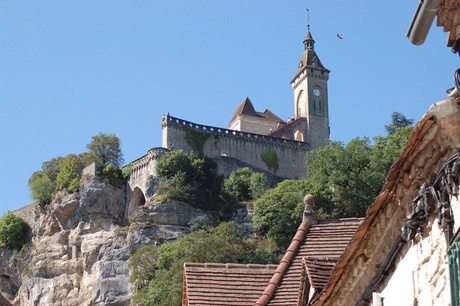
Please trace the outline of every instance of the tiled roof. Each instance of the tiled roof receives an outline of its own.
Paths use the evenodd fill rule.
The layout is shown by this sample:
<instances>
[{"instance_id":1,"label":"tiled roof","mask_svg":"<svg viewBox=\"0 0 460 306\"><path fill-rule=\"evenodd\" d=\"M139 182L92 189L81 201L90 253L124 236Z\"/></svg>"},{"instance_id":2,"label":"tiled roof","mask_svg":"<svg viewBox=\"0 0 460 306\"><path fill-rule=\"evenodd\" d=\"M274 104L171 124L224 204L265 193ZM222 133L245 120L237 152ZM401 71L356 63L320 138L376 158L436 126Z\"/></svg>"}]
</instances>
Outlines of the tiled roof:
<instances>
[{"instance_id":1,"label":"tiled roof","mask_svg":"<svg viewBox=\"0 0 460 306\"><path fill-rule=\"evenodd\" d=\"M297 125L301 122L306 122L306 118L304 117L297 117L297 118L291 121L285 125L269 134L269 136L274 137L280 137L284 131L285 131L292 127Z\"/></svg>"},{"instance_id":2,"label":"tiled roof","mask_svg":"<svg viewBox=\"0 0 460 306\"><path fill-rule=\"evenodd\" d=\"M306 257L307 269L310 269L309 279L313 280L316 286L323 284L327 281L324 276L332 271L333 266L332 261L339 259L362 220L361 218L344 218L346 219L329 220L323 221L316 225L309 226L309 222L303 222L287 251L277 270L282 270L274 281L277 272L262 296L255 305L297 305L301 280L303 265L302 261ZM315 269L320 274L316 275L312 274ZM305 231L309 231L305 236Z\"/></svg>"},{"instance_id":3,"label":"tiled roof","mask_svg":"<svg viewBox=\"0 0 460 306\"><path fill-rule=\"evenodd\" d=\"M317 289L321 289L325 287L330 277L333 268L337 261L337 258L323 258L307 257L309 258L304 258L303 262L306 269L310 284L313 288Z\"/></svg>"},{"instance_id":4,"label":"tiled roof","mask_svg":"<svg viewBox=\"0 0 460 306\"><path fill-rule=\"evenodd\" d=\"M220 306L224 305L245 306L252 305L262 293L276 269L277 265L237 264L197 263L184 263L184 284L183 305L199 305Z\"/></svg>"},{"instance_id":5,"label":"tiled roof","mask_svg":"<svg viewBox=\"0 0 460 306\"><path fill-rule=\"evenodd\" d=\"M229 126L235 120L236 120L238 116L243 115L257 117L266 119L266 120L284 123L286 122L280 118L274 114L274 113L267 109L263 112L258 112L255 110L253 105L251 101L247 96L237 107L230 121Z\"/></svg>"}]
</instances>

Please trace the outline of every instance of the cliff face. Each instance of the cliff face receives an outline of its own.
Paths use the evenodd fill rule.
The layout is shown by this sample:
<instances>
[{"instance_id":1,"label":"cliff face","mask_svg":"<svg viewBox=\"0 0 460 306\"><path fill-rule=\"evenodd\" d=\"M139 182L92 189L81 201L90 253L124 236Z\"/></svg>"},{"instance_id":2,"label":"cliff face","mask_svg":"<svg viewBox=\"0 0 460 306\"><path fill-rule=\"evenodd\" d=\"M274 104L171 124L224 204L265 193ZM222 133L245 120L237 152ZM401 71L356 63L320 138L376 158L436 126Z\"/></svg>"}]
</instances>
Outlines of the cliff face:
<instances>
[{"instance_id":1,"label":"cliff face","mask_svg":"<svg viewBox=\"0 0 460 306\"><path fill-rule=\"evenodd\" d=\"M5 299L14 305L130 305L134 288L129 281L129 272L128 263L131 256L143 244L157 244L183 236L189 231L188 223L193 219L206 213L185 203L173 201L161 204L149 200L137 210L130 220L126 219L126 203L124 190L107 185L96 177L85 177L79 192L71 194L59 193L51 204L43 208L35 208L36 214L32 217L29 209L28 221L32 228L32 241L21 253L5 249L0 249L0 302Z\"/></svg>"}]
</instances>

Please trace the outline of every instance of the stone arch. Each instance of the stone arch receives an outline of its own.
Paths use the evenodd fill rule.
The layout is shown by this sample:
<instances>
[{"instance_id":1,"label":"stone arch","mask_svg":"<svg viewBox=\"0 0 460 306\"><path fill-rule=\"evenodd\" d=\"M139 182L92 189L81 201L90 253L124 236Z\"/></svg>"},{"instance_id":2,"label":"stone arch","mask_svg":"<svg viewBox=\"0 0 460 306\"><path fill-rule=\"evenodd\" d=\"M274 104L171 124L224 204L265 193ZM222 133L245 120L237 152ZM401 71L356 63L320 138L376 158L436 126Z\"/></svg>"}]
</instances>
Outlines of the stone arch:
<instances>
[{"instance_id":1,"label":"stone arch","mask_svg":"<svg viewBox=\"0 0 460 306\"><path fill-rule=\"evenodd\" d=\"M136 210L139 206L143 206L145 204L146 200L144 194L140 188L136 187L135 187L128 202L127 209L127 218L130 218L131 216Z\"/></svg>"}]
</instances>

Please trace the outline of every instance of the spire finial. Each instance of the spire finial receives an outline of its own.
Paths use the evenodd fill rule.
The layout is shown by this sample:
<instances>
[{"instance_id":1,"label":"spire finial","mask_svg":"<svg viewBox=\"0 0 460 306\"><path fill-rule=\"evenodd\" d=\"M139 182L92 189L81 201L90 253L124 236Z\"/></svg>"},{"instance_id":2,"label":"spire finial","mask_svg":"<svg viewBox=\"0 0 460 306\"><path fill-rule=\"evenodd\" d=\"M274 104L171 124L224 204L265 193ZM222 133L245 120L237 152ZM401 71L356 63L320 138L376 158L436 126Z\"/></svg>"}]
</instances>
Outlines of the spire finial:
<instances>
[{"instance_id":1,"label":"spire finial","mask_svg":"<svg viewBox=\"0 0 460 306\"><path fill-rule=\"evenodd\" d=\"M306 9L307 13L307 28L308 32L310 29L310 25L309 21L310 17L309 13L309 9L308 8Z\"/></svg>"}]
</instances>

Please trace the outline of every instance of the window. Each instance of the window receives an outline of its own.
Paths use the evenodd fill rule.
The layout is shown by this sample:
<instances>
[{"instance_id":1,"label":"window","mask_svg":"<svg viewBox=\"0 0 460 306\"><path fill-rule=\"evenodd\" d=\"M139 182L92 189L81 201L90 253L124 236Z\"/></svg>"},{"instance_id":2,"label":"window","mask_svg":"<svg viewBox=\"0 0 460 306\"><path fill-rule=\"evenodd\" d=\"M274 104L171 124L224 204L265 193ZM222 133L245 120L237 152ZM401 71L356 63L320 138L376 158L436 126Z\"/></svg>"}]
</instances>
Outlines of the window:
<instances>
[{"instance_id":1,"label":"window","mask_svg":"<svg viewBox=\"0 0 460 306\"><path fill-rule=\"evenodd\" d=\"M451 298L451 306L460 306L460 286L459 271L460 263L459 265L460 255L460 235L457 234L454 240L448 250L448 254L449 274L450 278Z\"/></svg>"}]
</instances>

